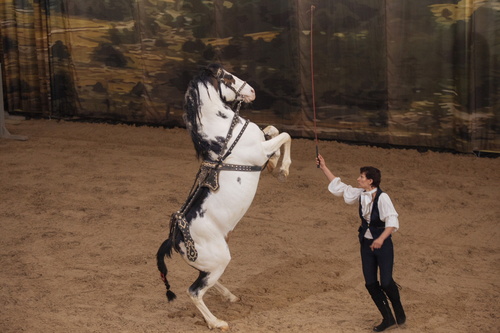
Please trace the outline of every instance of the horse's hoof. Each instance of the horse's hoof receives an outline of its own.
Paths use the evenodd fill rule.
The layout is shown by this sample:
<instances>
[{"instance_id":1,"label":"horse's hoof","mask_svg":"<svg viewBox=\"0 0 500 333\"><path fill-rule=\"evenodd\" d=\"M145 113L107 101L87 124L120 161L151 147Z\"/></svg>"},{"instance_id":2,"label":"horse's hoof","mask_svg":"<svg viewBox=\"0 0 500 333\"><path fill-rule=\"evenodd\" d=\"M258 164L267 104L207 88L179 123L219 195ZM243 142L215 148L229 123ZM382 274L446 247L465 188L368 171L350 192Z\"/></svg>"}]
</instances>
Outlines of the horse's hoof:
<instances>
[{"instance_id":1,"label":"horse's hoof","mask_svg":"<svg viewBox=\"0 0 500 333\"><path fill-rule=\"evenodd\" d=\"M287 180L288 172L284 171L286 170L281 170L278 176L278 180L281 182L285 182Z\"/></svg>"},{"instance_id":2,"label":"horse's hoof","mask_svg":"<svg viewBox=\"0 0 500 333\"><path fill-rule=\"evenodd\" d=\"M220 330L221 331L228 331L229 329L229 325L225 321L217 319L217 320L214 324L210 325L209 326L210 329L216 328Z\"/></svg>"}]
</instances>

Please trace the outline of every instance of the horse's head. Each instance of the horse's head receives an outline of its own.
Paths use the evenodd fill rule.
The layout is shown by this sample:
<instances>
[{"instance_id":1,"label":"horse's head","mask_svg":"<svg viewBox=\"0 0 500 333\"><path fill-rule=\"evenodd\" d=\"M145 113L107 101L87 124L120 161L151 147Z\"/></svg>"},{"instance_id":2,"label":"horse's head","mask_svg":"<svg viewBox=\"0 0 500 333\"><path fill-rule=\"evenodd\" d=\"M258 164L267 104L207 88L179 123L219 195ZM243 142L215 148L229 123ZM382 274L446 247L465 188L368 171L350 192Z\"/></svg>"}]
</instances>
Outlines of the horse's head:
<instances>
[{"instance_id":1,"label":"horse's head","mask_svg":"<svg viewBox=\"0 0 500 333\"><path fill-rule=\"evenodd\" d=\"M242 101L246 103L252 102L256 97L254 89L244 81L240 79L234 75L226 71L221 65L217 64L212 64L207 67L207 69L211 74L218 84L213 85L218 89L220 97L226 102L237 101Z\"/></svg>"},{"instance_id":2,"label":"horse's head","mask_svg":"<svg viewBox=\"0 0 500 333\"><path fill-rule=\"evenodd\" d=\"M202 156L205 160L209 151L216 151L216 147L220 147L220 142L216 143L207 140L201 132L202 126L200 119L203 107L212 104L202 99L209 98L213 103L215 99L220 99L224 103L236 101L241 101L247 103L252 102L255 98L255 92L253 88L244 81L224 70L222 66L218 64L213 64L206 67L194 78L190 82L185 95L184 109L185 113L183 117L187 127L191 134L198 157ZM218 95L210 94L202 94L200 89L207 89L213 87ZM219 112L218 106L216 105L215 112ZM224 108L231 109L229 105L225 105Z\"/></svg>"}]
</instances>

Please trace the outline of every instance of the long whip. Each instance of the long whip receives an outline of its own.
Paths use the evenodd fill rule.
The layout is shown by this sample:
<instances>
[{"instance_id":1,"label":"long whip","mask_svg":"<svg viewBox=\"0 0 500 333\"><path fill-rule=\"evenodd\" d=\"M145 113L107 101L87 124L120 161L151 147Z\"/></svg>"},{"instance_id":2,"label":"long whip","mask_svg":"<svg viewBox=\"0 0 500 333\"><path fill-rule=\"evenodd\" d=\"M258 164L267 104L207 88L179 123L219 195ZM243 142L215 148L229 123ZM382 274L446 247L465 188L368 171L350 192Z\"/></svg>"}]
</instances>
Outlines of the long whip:
<instances>
[{"instance_id":1,"label":"long whip","mask_svg":"<svg viewBox=\"0 0 500 333\"><path fill-rule=\"evenodd\" d=\"M314 78L314 66L313 43L313 14L315 7L314 5L311 5L310 13L311 17L310 22L310 61L311 81L312 97L313 113L314 131L315 137L316 153L316 157L318 157L319 153L318 139L316 121L317 117L316 116L315 91ZM319 169L319 164L317 166Z\"/></svg>"}]
</instances>

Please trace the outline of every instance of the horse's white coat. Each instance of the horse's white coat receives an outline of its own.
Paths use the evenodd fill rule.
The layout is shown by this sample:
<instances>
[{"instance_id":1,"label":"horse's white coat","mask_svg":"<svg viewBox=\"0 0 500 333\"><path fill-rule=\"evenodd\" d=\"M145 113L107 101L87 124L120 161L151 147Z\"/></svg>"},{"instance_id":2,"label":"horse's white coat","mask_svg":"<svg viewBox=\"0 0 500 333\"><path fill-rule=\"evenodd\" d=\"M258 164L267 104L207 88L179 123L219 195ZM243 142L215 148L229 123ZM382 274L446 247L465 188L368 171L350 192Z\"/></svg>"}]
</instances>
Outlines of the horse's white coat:
<instances>
[{"instance_id":1,"label":"horse's white coat","mask_svg":"<svg viewBox=\"0 0 500 333\"><path fill-rule=\"evenodd\" d=\"M201 271L208 273L203 288L199 289L194 293L188 289L188 293L208 324L209 328L219 328L224 330L228 328L228 324L213 315L203 301L203 296L209 288L214 287L231 302L239 299L218 282L230 261L231 257L226 238L248 210L254 198L260 178L260 172L230 171L221 170L219 177L220 189L211 192L201 206L203 213L190 221L190 232L195 244L198 256L194 262L189 261L185 255L186 249L183 243L180 244L182 255L188 264ZM224 162L230 164L263 166L269 159L268 168L272 170L277 164L280 153L280 147L284 146L283 158L280 173L281 178L288 176L291 161L290 154L291 137L286 133L279 133L275 127L269 126L264 131L272 138L266 141L263 131L255 124L250 122L243 134L231 153ZM199 130L207 140L225 137L230 127L234 112L222 101L216 88L210 84L198 83L201 104ZM237 77L226 72L234 78L233 88L237 91L244 85L237 99L246 102L252 102L255 98L254 89ZM234 91L222 84L220 84L221 94L229 101L235 100L236 95ZM239 123L235 126L232 137L225 149L229 148L243 127L245 120L241 117ZM217 154L212 153L211 158L216 161Z\"/></svg>"}]
</instances>

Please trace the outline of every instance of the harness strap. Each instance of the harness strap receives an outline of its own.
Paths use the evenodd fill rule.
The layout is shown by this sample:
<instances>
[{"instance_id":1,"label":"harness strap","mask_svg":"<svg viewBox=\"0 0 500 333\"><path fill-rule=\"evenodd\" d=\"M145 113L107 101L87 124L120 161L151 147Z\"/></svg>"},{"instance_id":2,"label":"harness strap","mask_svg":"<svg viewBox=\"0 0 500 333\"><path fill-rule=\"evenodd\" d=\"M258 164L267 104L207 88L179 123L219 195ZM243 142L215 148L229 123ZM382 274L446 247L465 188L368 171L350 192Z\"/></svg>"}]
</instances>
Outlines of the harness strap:
<instances>
[{"instance_id":1,"label":"harness strap","mask_svg":"<svg viewBox=\"0 0 500 333\"><path fill-rule=\"evenodd\" d=\"M239 140L246 129L249 123L249 120L247 119L243 127L238 135L231 146L228 150L224 155L225 156L220 157L220 161L222 161L226 159L231 153L233 149Z\"/></svg>"},{"instance_id":2,"label":"harness strap","mask_svg":"<svg viewBox=\"0 0 500 333\"><path fill-rule=\"evenodd\" d=\"M230 171L240 171L259 172L263 170L265 166L249 165L240 165L223 163L219 163L207 161L203 161L205 162L202 162L202 168L204 167L214 169L217 171L223 170Z\"/></svg>"},{"instance_id":3,"label":"harness strap","mask_svg":"<svg viewBox=\"0 0 500 333\"><path fill-rule=\"evenodd\" d=\"M246 128L248 124L249 120L248 119L246 123L240 132L238 136L230 148L228 152L227 151L225 155L223 155L228 143L232 137L233 131L236 125L239 121L239 112L241 105L241 101L238 105L238 106L234 112L233 118L229 129L225 139L221 147L221 150L217 159L218 163L222 163L223 160L229 155L230 151L234 148L235 144L239 141L239 139Z\"/></svg>"},{"instance_id":4,"label":"harness strap","mask_svg":"<svg viewBox=\"0 0 500 333\"><path fill-rule=\"evenodd\" d=\"M195 245L194 241L191 236L189 228L189 224L186 219L184 214L179 211L173 215L173 219L174 219L177 226L181 232L183 236L186 249L187 253L186 254L187 258L192 262L196 261L198 254Z\"/></svg>"},{"instance_id":5,"label":"harness strap","mask_svg":"<svg viewBox=\"0 0 500 333\"><path fill-rule=\"evenodd\" d=\"M238 171L259 172L263 170L265 166L258 166L238 165L222 163L218 168L218 170L237 171Z\"/></svg>"}]
</instances>

